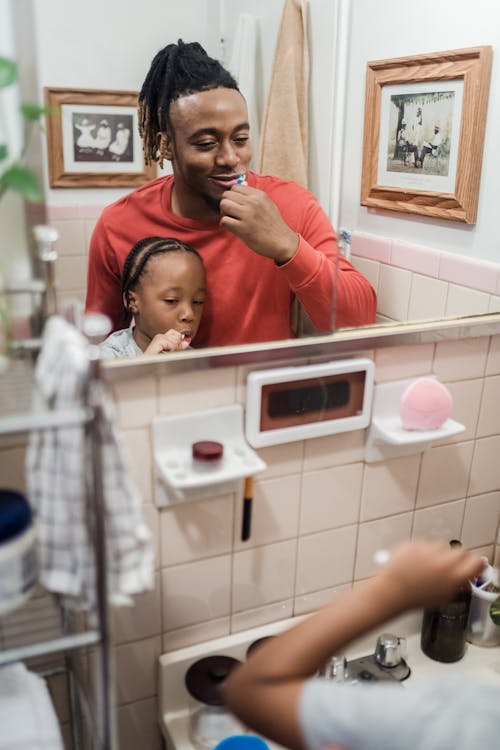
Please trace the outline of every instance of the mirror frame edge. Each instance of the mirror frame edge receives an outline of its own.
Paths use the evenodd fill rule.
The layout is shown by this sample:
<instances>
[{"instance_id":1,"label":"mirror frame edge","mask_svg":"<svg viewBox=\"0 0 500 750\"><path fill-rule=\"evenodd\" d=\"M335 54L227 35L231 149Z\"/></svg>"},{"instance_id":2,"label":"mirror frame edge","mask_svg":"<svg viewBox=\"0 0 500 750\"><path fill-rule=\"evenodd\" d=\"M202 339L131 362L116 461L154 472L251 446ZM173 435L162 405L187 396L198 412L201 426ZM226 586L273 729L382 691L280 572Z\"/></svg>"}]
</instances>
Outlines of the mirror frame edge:
<instances>
[{"instance_id":1,"label":"mirror frame edge","mask_svg":"<svg viewBox=\"0 0 500 750\"><path fill-rule=\"evenodd\" d=\"M100 369L103 381L113 384L140 376L168 374L197 370L255 365L264 362L269 369L269 363L275 362L282 366L288 362L309 358L352 356L362 350L390 347L416 345L500 334L500 312L485 315L471 316L445 321L440 320L423 323L385 324L355 331L358 335L353 336L353 329L343 329L332 334L304 339L290 339L274 342L271 349L268 343L196 350L142 357L102 361Z\"/></svg>"}]
</instances>

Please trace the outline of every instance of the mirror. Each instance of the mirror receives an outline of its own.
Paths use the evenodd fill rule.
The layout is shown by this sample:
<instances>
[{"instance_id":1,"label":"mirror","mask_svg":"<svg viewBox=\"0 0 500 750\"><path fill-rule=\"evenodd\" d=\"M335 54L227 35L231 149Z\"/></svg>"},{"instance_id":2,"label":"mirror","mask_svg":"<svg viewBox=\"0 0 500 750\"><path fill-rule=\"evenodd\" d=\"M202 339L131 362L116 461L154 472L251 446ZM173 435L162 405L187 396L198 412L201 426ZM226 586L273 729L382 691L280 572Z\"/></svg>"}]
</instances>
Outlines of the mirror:
<instances>
[{"instance_id":1,"label":"mirror","mask_svg":"<svg viewBox=\"0 0 500 750\"><path fill-rule=\"evenodd\" d=\"M495 132L500 122L499 104L490 100L487 119L478 221L474 227L360 206L360 188L366 63L371 60L470 46L484 39L494 45L500 30L500 8L490 2L479 15L469 3L445 0L433 8L434 21L426 26L425 40L416 31L421 28L421 9L409 6L397 35L386 35L382 19L400 17L396 0L359 0L349 3L309 0L310 104L310 140L309 157L310 187L330 216L337 231L351 232L353 261L375 286L385 307L379 309L379 322L453 319L460 316L500 311L500 288L493 239L497 233L495 197L500 187L495 163ZM74 0L54 0L43 8L32 0L21 5L11 1L21 50L28 55L23 62L24 71L31 71L31 89L40 93L44 86L129 90L139 88L154 52L173 38L199 39L211 54L228 61L240 13L253 13L258 19L259 38L257 47L259 84L264 92L271 76L272 59L283 3L258 0L186 0L182 5L146 0L123 13L117 0L104 4L89 0L83 14ZM47 189L47 204L68 210L76 205L81 215L88 206L107 205L128 190ZM479 280L475 288L463 284L474 276ZM341 334L363 337L362 328ZM27 18L33 23L29 33ZM497 63L494 53L493 76ZM451 29L448 18L455 18Z\"/></svg>"}]
</instances>

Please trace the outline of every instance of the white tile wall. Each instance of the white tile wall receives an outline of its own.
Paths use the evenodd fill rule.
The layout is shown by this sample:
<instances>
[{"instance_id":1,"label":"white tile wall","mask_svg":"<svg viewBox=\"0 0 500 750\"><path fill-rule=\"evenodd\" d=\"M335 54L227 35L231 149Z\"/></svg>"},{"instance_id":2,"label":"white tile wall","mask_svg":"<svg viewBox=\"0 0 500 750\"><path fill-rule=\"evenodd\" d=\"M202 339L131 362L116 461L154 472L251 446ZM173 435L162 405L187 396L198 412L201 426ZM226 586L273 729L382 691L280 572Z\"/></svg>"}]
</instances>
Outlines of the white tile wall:
<instances>
[{"instance_id":1,"label":"white tile wall","mask_svg":"<svg viewBox=\"0 0 500 750\"><path fill-rule=\"evenodd\" d=\"M356 524L336 529L332 529L314 534L301 536L298 545L296 594L300 595L330 587L348 583L352 581L356 548L357 529Z\"/></svg>"},{"instance_id":2,"label":"white tile wall","mask_svg":"<svg viewBox=\"0 0 500 750\"><path fill-rule=\"evenodd\" d=\"M438 504L447 501L455 500L466 496L474 445L472 441L441 446L433 446L423 454L417 497L417 507L421 507Z\"/></svg>"},{"instance_id":3,"label":"white tile wall","mask_svg":"<svg viewBox=\"0 0 500 750\"><path fill-rule=\"evenodd\" d=\"M167 631L226 616L230 614L231 555L223 555L199 560L194 562L162 568L162 587L163 629Z\"/></svg>"},{"instance_id":4,"label":"white tile wall","mask_svg":"<svg viewBox=\"0 0 500 750\"><path fill-rule=\"evenodd\" d=\"M238 551L233 554L233 578L232 607L235 612L259 607L272 603L292 598L294 591L296 552L296 539Z\"/></svg>"},{"instance_id":5,"label":"white tile wall","mask_svg":"<svg viewBox=\"0 0 500 750\"><path fill-rule=\"evenodd\" d=\"M156 722L156 688L151 674L159 650L171 650L256 625L311 611L374 572L373 554L376 550L416 536L461 537L465 543L500 561L500 460L500 336L407 347L383 348L373 353L377 383L434 373L450 387L454 400L454 417L466 425L466 432L443 444L437 444L424 454L367 466L363 461L365 433L361 430L259 450L269 468L255 480L252 533L248 543L240 541L242 499L239 493L159 510L153 505L150 419L159 414L177 413L245 401L245 368L230 368L159 377L147 376L113 387L119 422L136 481L144 498L144 516L152 531L156 550L157 578L155 590L137 598L136 608L114 612L113 623L120 674L130 683L138 662L144 660L138 680L121 689L119 713L120 749L138 747L161 748ZM0 445L0 472L3 481L22 487L23 447Z\"/></svg>"},{"instance_id":6,"label":"white tile wall","mask_svg":"<svg viewBox=\"0 0 500 750\"><path fill-rule=\"evenodd\" d=\"M421 457L419 453L411 456L406 456L389 460L385 462L369 464L365 465L361 512L360 518L362 522L406 512L414 509Z\"/></svg>"},{"instance_id":7,"label":"white tile wall","mask_svg":"<svg viewBox=\"0 0 500 750\"><path fill-rule=\"evenodd\" d=\"M359 519L361 493L363 478L363 463L355 463L304 473L302 481L302 496L300 520L300 534L309 534L323 530L357 523Z\"/></svg>"}]
</instances>

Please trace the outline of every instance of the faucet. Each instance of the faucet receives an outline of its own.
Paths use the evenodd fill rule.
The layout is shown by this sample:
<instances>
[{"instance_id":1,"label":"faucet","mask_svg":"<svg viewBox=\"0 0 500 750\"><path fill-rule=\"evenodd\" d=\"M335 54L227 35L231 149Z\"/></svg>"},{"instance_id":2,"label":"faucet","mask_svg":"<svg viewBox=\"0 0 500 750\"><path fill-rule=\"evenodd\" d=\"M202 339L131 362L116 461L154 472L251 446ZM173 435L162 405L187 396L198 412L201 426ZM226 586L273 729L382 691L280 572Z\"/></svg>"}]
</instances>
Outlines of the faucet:
<instances>
[{"instance_id":1,"label":"faucet","mask_svg":"<svg viewBox=\"0 0 500 750\"><path fill-rule=\"evenodd\" d=\"M405 660L406 654L406 640L390 633L383 633L377 639L374 653L351 660L347 660L345 656L334 655L324 666L320 672L321 676L334 681L356 683L362 681L374 681L387 680L400 682L408 678L411 672L410 668Z\"/></svg>"}]
</instances>

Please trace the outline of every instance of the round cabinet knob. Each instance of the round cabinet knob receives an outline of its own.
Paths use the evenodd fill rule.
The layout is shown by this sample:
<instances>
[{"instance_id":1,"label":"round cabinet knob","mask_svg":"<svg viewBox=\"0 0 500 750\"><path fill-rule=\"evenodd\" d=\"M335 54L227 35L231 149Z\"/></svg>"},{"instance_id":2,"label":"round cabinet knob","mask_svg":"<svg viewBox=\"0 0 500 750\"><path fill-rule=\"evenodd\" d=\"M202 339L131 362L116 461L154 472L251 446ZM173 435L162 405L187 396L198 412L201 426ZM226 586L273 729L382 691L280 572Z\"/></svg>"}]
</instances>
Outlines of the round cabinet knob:
<instances>
[{"instance_id":1,"label":"round cabinet knob","mask_svg":"<svg viewBox=\"0 0 500 750\"><path fill-rule=\"evenodd\" d=\"M380 666L387 668L395 667L401 663L403 657L402 650L402 645L404 647L405 639L399 637L389 633L382 633L377 640L375 654L375 659Z\"/></svg>"}]
</instances>

